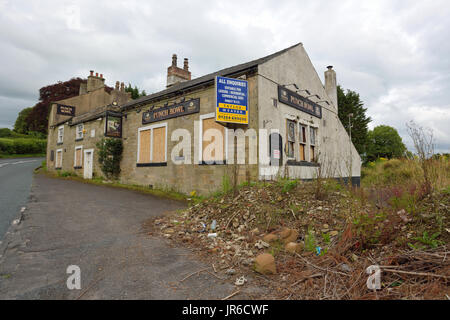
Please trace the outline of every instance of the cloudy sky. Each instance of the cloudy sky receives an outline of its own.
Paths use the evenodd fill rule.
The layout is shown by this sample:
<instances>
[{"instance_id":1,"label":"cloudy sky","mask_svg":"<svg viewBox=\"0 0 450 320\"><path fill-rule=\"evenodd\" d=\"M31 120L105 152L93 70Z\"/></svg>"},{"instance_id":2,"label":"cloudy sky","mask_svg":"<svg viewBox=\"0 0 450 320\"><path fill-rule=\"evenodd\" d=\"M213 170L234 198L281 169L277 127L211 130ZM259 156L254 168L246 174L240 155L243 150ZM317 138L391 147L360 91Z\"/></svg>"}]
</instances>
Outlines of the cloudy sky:
<instances>
[{"instance_id":1,"label":"cloudy sky","mask_svg":"<svg viewBox=\"0 0 450 320\"><path fill-rule=\"evenodd\" d=\"M178 53L179 61L188 56L193 77L197 77L217 70L264 56L297 43L302 42L321 77L327 65L334 65L341 86L359 92L373 120L370 127L382 124L393 126L399 131L408 147L412 147L406 132L405 123L410 120L433 129L438 152L449 152L450 145L450 0L418 1L330 1L313 0L309 1L232 1L63 1L18 1L0 0L0 116L0 127L12 127L19 111L37 103L39 88L60 80L65 81L75 76L86 77L91 69L104 74L108 85L113 86L116 80L129 82L150 93L164 89L166 72L172 53Z\"/></svg>"}]
</instances>

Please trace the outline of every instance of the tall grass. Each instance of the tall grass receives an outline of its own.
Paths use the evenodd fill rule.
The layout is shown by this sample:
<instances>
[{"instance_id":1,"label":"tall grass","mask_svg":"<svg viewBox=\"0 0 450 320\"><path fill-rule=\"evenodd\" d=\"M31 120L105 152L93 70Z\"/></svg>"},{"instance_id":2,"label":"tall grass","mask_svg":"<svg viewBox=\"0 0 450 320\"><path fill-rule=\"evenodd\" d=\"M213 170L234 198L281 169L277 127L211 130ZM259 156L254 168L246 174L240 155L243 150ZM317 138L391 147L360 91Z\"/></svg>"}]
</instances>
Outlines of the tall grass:
<instances>
[{"instance_id":1,"label":"tall grass","mask_svg":"<svg viewBox=\"0 0 450 320\"><path fill-rule=\"evenodd\" d=\"M424 184L424 173L420 162L416 159L393 159L389 160L379 160L375 162L370 162L367 166L362 169L362 184L366 187L388 187L399 186L406 188L419 187ZM436 159L429 159L429 164L432 186L434 190L442 190L450 185L450 161L446 156L442 156Z\"/></svg>"}]
</instances>

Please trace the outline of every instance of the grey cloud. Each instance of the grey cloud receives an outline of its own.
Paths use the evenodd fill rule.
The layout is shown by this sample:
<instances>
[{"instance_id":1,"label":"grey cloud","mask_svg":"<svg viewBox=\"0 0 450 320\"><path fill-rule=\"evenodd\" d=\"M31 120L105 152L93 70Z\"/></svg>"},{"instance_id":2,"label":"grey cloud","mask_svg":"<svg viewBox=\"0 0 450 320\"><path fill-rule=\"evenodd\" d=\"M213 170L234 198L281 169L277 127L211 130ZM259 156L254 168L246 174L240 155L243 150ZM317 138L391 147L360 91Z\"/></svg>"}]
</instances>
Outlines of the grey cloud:
<instances>
[{"instance_id":1,"label":"grey cloud","mask_svg":"<svg viewBox=\"0 0 450 320\"><path fill-rule=\"evenodd\" d=\"M76 76L86 77L90 68L104 74L110 86L117 80L132 83L150 93L164 88L166 72L172 53L177 53L180 60L187 56L190 60L190 69L194 77L269 54L302 41L322 79L325 66L334 64L341 86L359 92L374 122L370 126L385 124L395 126L410 147L404 124L412 119L423 125L434 127L439 150L449 150L450 134L448 127L450 104L450 43L447 39L450 28L450 3L446 1L311 1L281 1L271 0L255 2L235 1L215 1L206 3L202 1L131 1L123 2L101 1L42 1L38 2L2 0L0 4L0 58L6 62L0 72L0 97L1 123L13 123L18 111L37 98L39 87ZM80 14L79 29L73 23L70 6L78 6ZM28 104L18 105L17 97L26 100Z\"/></svg>"}]
</instances>

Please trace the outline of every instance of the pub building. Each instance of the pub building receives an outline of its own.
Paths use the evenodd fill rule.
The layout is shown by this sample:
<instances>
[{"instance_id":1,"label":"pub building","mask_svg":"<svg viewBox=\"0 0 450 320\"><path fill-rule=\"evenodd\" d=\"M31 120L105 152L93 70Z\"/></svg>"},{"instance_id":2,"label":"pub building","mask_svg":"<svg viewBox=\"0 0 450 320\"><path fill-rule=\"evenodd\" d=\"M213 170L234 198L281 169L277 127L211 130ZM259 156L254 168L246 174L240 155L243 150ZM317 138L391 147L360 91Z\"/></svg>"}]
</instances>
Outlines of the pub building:
<instances>
[{"instance_id":1,"label":"pub building","mask_svg":"<svg viewBox=\"0 0 450 320\"><path fill-rule=\"evenodd\" d=\"M90 76L85 86L80 89L80 96L60 101L52 105L49 121L47 164L48 170L72 171L86 178L103 175L98 164L95 143L106 136L122 140L124 149L119 179L123 183L175 190L187 194L194 190L199 194L206 195L223 188L224 181L240 183L247 181L272 180L282 177L310 180L319 176L350 180L359 185L361 164L360 157L338 117L336 74L331 66L327 67L322 83L303 46L301 43L265 57L228 68L192 80L187 58L181 68L177 66L177 55L172 55L172 64L168 67L166 89L134 100L116 83L116 89L106 92L103 77Z\"/></svg>"}]
</instances>

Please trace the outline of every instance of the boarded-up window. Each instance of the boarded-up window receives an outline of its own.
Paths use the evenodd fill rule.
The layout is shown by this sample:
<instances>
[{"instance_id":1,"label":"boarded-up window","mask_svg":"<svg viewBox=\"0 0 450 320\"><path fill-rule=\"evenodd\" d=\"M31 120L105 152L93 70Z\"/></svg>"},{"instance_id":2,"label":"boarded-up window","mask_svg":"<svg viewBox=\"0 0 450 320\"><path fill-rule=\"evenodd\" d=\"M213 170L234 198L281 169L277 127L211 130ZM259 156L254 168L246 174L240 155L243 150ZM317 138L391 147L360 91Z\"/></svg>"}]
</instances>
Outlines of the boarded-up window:
<instances>
[{"instance_id":1,"label":"boarded-up window","mask_svg":"<svg viewBox=\"0 0 450 320\"><path fill-rule=\"evenodd\" d=\"M317 135L317 128L311 127L310 128L310 161L313 162L317 161L316 143Z\"/></svg>"},{"instance_id":2,"label":"boarded-up window","mask_svg":"<svg viewBox=\"0 0 450 320\"><path fill-rule=\"evenodd\" d=\"M167 162L166 155L166 133L167 127L163 125L162 127L150 128L139 131L139 145L138 150L139 154L138 163L142 164L157 163L163 163Z\"/></svg>"},{"instance_id":3,"label":"boarded-up window","mask_svg":"<svg viewBox=\"0 0 450 320\"><path fill-rule=\"evenodd\" d=\"M294 153L295 135L295 128L296 124L294 121L288 120L287 119L287 124L286 128L287 132L287 147L286 151L287 157L291 158L295 158Z\"/></svg>"},{"instance_id":4,"label":"boarded-up window","mask_svg":"<svg viewBox=\"0 0 450 320\"><path fill-rule=\"evenodd\" d=\"M161 163L166 162L166 156L165 152L166 148L165 143L166 145L166 138L165 136L166 132L166 128L164 127L160 127L158 128L154 128L153 131L153 153L152 151L153 158L151 162L156 163Z\"/></svg>"},{"instance_id":5,"label":"boarded-up window","mask_svg":"<svg viewBox=\"0 0 450 320\"><path fill-rule=\"evenodd\" d=\"M139 156L138 163L150 163L150 149L151 145L150 144L151 131L150 129L148 130L144 130L139 132Z\"/></svg>"},{"instance_id":6,"label":"boarded-up window","mask_svg":"<svg viewBox=\"0 0 450 320\"><path fill-rule=\"evenodd\" d=\"M74 167L82 167L82 148L76 148L75 151L75 160Z\"/></svg>"},{"instance_id":7,"label":"boarded-up window","mask_svg":"<svg viewBox=\"0 0 450 320\"><path fill-rule=\"evenodd\" d=\"M300 154L300 161L304 161L306 160L305 157L305 144L301 144L298 146L300 146L299 150Z\"/></svg>"},{"instance_id":8,"label":"boarded-up window","mask_svg":"<svg viewBox=\"0 0 450 320\"><path fill-rule=\"evenodd\" d=\"M207 163L224 163L225 159L225 127L215 121L215 118L202 119L202 160ZM208 141L205 141L205 133L207 133ZM217 137L217 130L221 135L221 137ZM211 129L215 129L216 131L210 130L212 131L206 132Z\"/></svg>"},{"instance_id":9,"label":"boarded-up window","mask_svg":"<svg viewBox=\"0 0 450 320\"><path fill-rule=\"evenodd\" d=\"M55 169L56 168L61 168L62 166L62 150L57 150L56 155Z\"/></svg>"}]
</instances>

